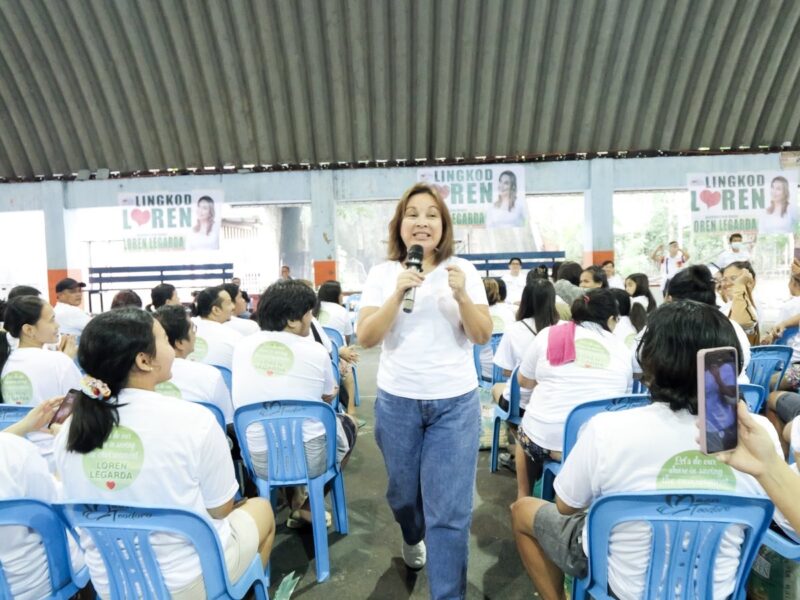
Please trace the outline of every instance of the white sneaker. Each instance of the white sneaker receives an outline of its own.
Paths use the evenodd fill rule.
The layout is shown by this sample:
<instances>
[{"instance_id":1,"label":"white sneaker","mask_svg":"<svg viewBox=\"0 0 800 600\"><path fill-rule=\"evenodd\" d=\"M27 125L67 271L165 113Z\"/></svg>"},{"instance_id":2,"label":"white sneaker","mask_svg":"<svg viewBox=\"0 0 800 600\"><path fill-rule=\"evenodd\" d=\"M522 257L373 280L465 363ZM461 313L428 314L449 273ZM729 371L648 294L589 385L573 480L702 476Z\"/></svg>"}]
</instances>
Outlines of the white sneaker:
<instances>
[{"instance_id":1,"label":"white sneaker","mask_svg":"<svg viewBox=\"0 0 800 600\"><path fill-rule=\"evenodd\" d=\"M420 570L426 565L426 547L424 541L421 541L414 545L409 545L403 541L402 548L402 556L405 563L408 568L414 570Z\"/></svg>"}]
</instances>

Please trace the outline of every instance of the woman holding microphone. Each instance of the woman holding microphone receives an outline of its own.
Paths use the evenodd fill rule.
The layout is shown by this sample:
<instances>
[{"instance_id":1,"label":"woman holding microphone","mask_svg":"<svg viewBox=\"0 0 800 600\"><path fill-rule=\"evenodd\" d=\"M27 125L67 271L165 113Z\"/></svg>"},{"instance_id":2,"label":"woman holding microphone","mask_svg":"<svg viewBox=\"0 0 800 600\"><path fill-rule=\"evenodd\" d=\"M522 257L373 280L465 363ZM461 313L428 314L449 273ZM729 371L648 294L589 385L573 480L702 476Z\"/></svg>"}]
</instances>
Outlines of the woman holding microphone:
<instances>
[{"instance_id":1,"label":"woman holding microphone","mask_svg":"<svg viewBox=\"0 0 800 600\"><path fill-rule=\"evenodd\" d=\"M482 282L472 263L454 256L453 224L446 206L433 186L418 183L405 192L397 206L389 227L388 260L371 268L362 295L358 327L359 342L367 348L383 342L377 377L376 420L376 440L383 455L389 479L387 498L403 536L402 556L409 569L420 569L426 564L426 541L430 551L428 577L433 600L465 598L469 533L480 430L480 414L476 374L472 364L472 343L488 343L493 327Z\"/></svg>"}]
</instances>

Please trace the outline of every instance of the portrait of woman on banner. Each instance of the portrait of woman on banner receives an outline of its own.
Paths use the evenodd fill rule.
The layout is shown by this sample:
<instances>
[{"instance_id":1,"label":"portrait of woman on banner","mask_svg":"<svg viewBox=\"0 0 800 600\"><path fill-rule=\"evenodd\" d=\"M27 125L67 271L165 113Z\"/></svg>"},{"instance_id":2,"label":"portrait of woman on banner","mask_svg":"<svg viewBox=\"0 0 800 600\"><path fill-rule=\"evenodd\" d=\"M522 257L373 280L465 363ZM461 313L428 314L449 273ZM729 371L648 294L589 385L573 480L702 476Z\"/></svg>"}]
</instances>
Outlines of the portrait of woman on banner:
<instances>
[{"instance_id":1,"label":"portrait of woman on banner","mask_svg":"<svg viewBox=\"0 0 800 600\"><path fill-rule=\"evenodd\" d=\"M524 190L518 190L516 174L509 170L500 173L496 185L497 192L494 202L488 209L486 215L486 228L521 227L525 224L526 211Z\"/></svg>"},{"instance_id":2,"label":"portrait of woman on banner","mask_svg":"<svg viewBox=\"0 0 800 600\"><path fill-rule=\"evenodd\" d=\"M790 185L787 179L782 176L776 176L771 182L768 195L769 201L765 210L759 216L759 233L791 233L794 227L796 207L791 201Z\"/></svg>"},{"instance_id":3,"label":"portrait of woman on banner","mask_svg":"<svg viewBox=\"0 0 800 600\"><path fill-rule=\"evenodd\" d=\"M202 195L197 201L192 208L192 220L193 224L188 233L187 240L187 250L215 250L219 248L219 242L220 220L216 215L215 204L214 199L207 195Z\"/></svg>"}]
</instances>

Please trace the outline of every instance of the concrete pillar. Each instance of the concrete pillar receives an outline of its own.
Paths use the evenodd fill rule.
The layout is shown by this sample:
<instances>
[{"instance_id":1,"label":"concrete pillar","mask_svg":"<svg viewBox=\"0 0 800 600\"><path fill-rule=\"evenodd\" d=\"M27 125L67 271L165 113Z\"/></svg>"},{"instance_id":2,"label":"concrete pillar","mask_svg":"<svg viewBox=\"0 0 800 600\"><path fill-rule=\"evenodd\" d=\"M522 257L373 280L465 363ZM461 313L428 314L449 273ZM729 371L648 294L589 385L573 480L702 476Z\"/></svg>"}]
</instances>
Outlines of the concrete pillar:
<instances>
[{"instance_id":1,"label":"concrete pillar","mask_svg":"<svg viewBox=\"0 0 800 600\"><path fill-rule=\"evenodd\" d=\"M584 193L584 266L593 264L600 265L604 260L614 260L613 203L614 181L614 159L592 159L590 163L590 187Z\"/></svg>"},{"instance_id":2,"label":"concrete pillar","mask_svg":"<svg viewBox=\"0 0 800 600\"><path fill-rule=\"evenodd\" d=\"M65 203L64 184L59 182L46 182L46 192L42 200L42 206L44 217L46 248L48 289L49 299L53 305L56 301L55 286L58 281L66 277L71 277L80 281L83 276L80 269L70 269L67 260L67 254L65 220Z\"/></svg>"},{"instance_id":3,"label":"concrete pillar","mask_svg":"<svg viewBox=\"0 0 800 600\"><path fill-rule=\"evenodd\" d=\"M337 278L336 271L336 243L335 232L336 206L334 192L334 175L332 171L326 170L316 170L310 172L310 184L312 217L311 222L311 256L314 267L314 282L318 285L327 280Z\"/></svg>"}]
</instances>

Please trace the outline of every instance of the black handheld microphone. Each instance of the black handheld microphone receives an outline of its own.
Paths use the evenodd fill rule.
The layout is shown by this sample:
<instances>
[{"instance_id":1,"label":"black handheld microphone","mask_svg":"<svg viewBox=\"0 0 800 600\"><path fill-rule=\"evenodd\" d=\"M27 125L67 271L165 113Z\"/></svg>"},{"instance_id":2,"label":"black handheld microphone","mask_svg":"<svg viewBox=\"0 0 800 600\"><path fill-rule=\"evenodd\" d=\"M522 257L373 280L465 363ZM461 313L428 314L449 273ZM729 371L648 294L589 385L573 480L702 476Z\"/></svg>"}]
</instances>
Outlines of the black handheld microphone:
<instances>
[{"instance_id":1,"label":"black handheld microphone","mask_svg":"<svg viewBox=\"0 0 800 600\"><path fill-rule=\"evenodd\" d=\"M422 270L423 248L419 245L412 245L408 250L406 261L407 268L412 268L421 273L423 269ZM402 303L402 308L405 313L412 313L414 305L416 288L412 287L405 291Z\"/></svg>"}]
</instances>

